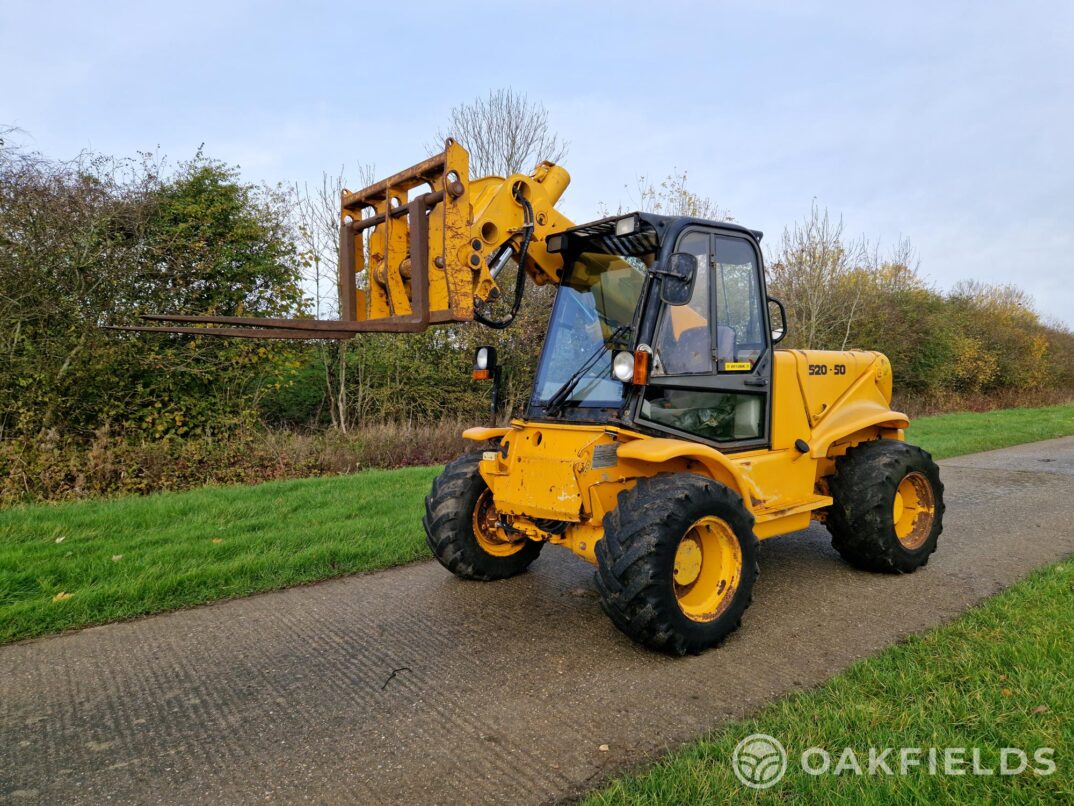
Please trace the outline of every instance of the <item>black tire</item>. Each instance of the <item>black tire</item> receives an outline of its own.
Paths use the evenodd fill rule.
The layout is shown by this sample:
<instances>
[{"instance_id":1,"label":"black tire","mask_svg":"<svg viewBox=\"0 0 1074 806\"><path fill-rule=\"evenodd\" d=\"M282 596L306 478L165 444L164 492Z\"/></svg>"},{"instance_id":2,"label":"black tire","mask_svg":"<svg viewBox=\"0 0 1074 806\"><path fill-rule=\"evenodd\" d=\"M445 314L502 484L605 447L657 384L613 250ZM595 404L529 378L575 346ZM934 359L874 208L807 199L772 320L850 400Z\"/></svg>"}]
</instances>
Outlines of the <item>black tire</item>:
<instances>
[{"instance_id":1,"label":"black tire","mask_svg":"<svg viewBox=\"0 0 1074 806\"><path fill-rule=\"evenodd\" d=\"M909 573L926 564L937 546L944 511L943 490L938 468L929 453L918 447L894 440L875 440L850 448L845 455L836 460L836 471L829 482L834 503L828 512L827 526L832 538L832 545L850 564L865 570L889 573ZM910 477L927 482L933 497L932 522L914 520L916 533L899 540L893 515L896 493L901 483Z\"/></svg>"},{"instance_id":2,"label":"black tire","mask_svg":"<svg viewBox=\"0 0 1074 806\"><path fill-rule=\"evenodd\" d=\"M477 452L464 455L449 463L433 483L430 494L425 499L426 511L423 520L428 545L439 563L461 579L489 581L507 578L522 572L536 559L543 547L544 543L526 539L520 541L518 550L506 556L491 555L480 545L474 531L474 511L482 494L489 489L478 471L481 453Z\"/></svg>"},{"instance_id":3,"label":"black tire","mask_svg":"<svg viewBox=\"0 0 1074 806\"><path fill-rule=\"evenodd\" d=\"M674 654L698 653L719 643L740 625L742 615L751 602L754 583L758 575L758 542L753 532L753 517L738 495L725 486L706 477L687 473L667 473L639 480L633 488L620 492L616 508L604 517L604 535L595 548L598 569L594 578L603 610L621 631L644 646ZM731 528L741 559L737 587L709 621L697 621L685 614L676 595L675 562L680 543L694 524L710 515L721 519Z\"/></svg>"}]
</instances>

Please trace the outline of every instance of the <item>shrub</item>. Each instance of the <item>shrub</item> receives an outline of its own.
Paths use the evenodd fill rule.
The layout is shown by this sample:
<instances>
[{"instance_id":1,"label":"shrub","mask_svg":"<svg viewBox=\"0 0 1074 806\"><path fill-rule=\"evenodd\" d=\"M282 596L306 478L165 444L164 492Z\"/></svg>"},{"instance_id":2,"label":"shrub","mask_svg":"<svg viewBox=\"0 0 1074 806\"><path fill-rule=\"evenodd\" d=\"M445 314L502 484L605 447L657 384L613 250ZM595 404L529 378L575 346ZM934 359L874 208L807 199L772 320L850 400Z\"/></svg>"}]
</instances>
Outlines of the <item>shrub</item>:
<instances>
[{"instance_id":1,"label":"shrub","mask_svg":"<svg viewBox=\"0 0 1074 806\"><path fill-rule=\"evenodd\" d=\"M89 446L77 440L62 440L55 430L40 437L0 441L0 507L30 501L63 500L190 489L208 484L253 484L271 480L341 474L375 467L386 468L444 463L474 446L460 437L466 423L443 421L429 425L378 424L349 434L331 430L310 434L287 431L254 430L235 433L223 439L206 437L174 438L157 441L116 438L107 427L99 429Z\"/></svg>"}]
</instances>

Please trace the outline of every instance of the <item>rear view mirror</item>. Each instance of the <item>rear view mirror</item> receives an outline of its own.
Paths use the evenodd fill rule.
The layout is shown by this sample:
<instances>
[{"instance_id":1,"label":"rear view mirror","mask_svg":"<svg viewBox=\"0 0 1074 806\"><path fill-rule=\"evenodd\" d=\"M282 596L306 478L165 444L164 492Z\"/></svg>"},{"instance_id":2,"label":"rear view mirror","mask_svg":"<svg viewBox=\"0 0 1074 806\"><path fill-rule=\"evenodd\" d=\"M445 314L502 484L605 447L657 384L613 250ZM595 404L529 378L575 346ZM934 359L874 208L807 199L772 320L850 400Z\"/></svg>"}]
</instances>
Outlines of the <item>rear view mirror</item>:
<instances>
[{"instance_id":1,"label":"rear view mirror","mask_svg":"<svg viewBox=\"0 0 1074 806\"><path fill-rule=\"evenodd\" d=\"M661 270L653 273L661 274L661 281L660 298L665 304L676 306L686 304L692 296L694 282L698 267L698 260L696 255L684 252L676 252L670 256L665 267Z\"/></svg>"},{"instance_id":2,"label":"rear view mirror","mask_svg":"<svg viewBox=\"0 0 1074 806\"><path fill-rule=\"evenodd\" d=\"M769 317L772 329L771 331L772 343L777 344L786 336L787 328L787 317L785 308L782 302L769 296L768 300L769 308ZM776 319L773 315L773 305L778 310L779 316L779 323L777 324Z\"/></svg>"}]
</instances>

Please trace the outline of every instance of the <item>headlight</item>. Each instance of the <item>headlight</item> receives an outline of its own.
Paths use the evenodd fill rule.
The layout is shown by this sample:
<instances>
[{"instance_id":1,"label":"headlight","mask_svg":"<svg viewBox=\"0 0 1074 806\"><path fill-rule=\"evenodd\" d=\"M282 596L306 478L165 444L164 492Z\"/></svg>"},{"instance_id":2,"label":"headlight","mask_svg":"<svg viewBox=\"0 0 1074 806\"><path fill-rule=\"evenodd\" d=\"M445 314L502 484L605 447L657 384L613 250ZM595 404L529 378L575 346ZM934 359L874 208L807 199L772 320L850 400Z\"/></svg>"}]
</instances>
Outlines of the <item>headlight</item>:
<instances>
[{"instance_id":1,"label":"headlight","mask_svg":"<svg viewBox=\"0 0 1074 806\"><path fill-rule=\"evenodd\" d=\"M489 368L489 347L481 347L477 349L475 357L475 368L479 370L485 370Z\"/></svg>"},{"instance_id":2,"label":"headlight","mask_svg":"<svg viewBox=\"0 0 1074 806\"><path fill-rule=\"evenodd\" d=\"M629 351L620 351L613 354L612 365L612 373L614 378L622 382L627 383L632 381L634 376L634 355Z\"/></svg>"}]
</instances>

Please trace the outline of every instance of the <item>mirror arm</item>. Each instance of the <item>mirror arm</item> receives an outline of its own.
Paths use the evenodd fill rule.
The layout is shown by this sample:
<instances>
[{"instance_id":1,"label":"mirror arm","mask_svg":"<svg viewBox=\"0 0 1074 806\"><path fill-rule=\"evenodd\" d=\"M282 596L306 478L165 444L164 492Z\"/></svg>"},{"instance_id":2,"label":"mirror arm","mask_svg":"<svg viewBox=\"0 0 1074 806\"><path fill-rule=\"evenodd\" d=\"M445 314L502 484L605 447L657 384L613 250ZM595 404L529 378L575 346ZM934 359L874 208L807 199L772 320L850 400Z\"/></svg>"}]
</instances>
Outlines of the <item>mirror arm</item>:
<instances>
[{"instance_id":1,"label":"mirror arm","mask_svg":"<svg viewBox=\"0 0 1074 806\"><path fill-rule=\"evenodd\" d=\"M647 272L651 275L662 277L670 277L674 279L682 279L679 275L662 269L654 268L650 268Z\"/></svg>"}]
</instances>

